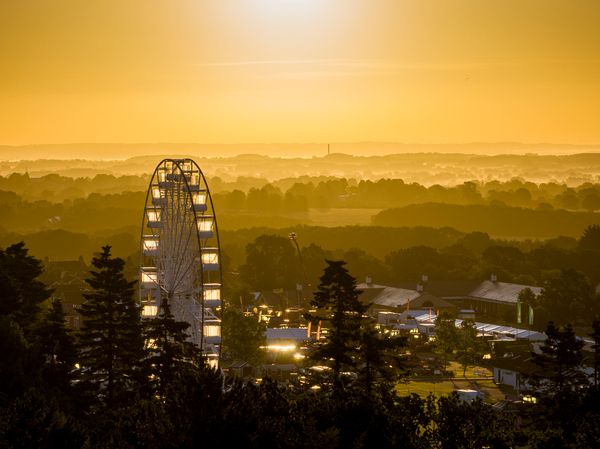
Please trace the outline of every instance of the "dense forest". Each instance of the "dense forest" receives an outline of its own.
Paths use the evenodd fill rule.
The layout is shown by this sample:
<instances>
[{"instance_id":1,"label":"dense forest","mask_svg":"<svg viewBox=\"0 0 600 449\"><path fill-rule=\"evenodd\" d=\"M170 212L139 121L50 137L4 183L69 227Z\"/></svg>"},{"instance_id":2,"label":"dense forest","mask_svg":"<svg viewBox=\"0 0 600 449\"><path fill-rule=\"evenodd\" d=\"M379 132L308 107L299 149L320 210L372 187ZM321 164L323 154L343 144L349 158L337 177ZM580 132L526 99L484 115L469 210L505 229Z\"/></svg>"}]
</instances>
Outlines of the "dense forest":
<instances>
[{"instance_id":1,"label":"dense forest","mask_svg":"<svg viewBox=\"0 0 600 449\"><path fill-rule=\"evenodd\" d=\"M220 195L225 209L278 210L299 211L308 207L319 208L336 207L385 208L432 202L463 205L478 204L500 205L538 209L600 210L600 184L593 182L580 182L576 184L556 181L534 182L515 177L504 181L473 180L464 182L443 184L435 183L430 184L384 177L374 179L338 176L314 176L304 175L283 177L272 179L258 175L227 177L212 174L208 179L212 193ZM73 177L50 174L39 176L14 172L0 177L0 190L5 192L3 202L30 201L46 201L52 203L60 203L66 200L84 199L91 194L116 194L146 191L149 180L148 174L118 176L102 173L93 176Z\"/></svg>"}]
</instances>

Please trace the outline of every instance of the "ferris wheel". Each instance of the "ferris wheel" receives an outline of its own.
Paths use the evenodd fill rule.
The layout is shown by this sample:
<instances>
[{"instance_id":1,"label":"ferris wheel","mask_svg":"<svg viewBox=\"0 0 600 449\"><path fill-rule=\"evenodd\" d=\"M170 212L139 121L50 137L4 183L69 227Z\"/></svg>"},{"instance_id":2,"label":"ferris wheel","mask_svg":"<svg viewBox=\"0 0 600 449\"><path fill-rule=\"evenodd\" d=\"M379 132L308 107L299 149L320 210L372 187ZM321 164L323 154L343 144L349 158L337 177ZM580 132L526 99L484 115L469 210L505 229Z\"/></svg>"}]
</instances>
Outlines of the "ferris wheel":
<instances>
[{"instance_id":1,"label":"ferris wheel","mask_svg":"<svg viewBox=\"0 0 600 449\"><path fill-rule=\"evenodd\" d=\"M189 323L188 333L190 340L201 348L211 365L218 365L221 337L222 275L220 263L220 248L217 222L208 185L200 168L192 159L163 159L155 169L147 193L142 225L140 259L140 277L139 290L143 318L150 318L158 315L167 301L171 312L177 320Z\"/></svg>"}]
</instances>

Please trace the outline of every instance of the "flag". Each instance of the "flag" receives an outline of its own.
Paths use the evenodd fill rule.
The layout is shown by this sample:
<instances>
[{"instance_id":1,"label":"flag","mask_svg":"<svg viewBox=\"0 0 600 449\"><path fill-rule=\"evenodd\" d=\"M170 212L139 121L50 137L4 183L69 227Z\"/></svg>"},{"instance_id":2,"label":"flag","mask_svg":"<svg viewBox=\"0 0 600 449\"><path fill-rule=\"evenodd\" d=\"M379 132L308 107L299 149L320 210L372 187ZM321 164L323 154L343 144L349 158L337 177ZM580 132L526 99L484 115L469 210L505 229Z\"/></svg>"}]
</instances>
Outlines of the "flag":
<instances>
[{"instance_id":1,"label":"flag","mask_svg":"<svg viewBox=\"0 0 600 449\"><path fill-rule=\"evenodd\" d=\"M530 304L529 307L529 316L528 323L530 326L533 325L534 315L534 311L532 306Z\"/></svg>"}]
</instances>

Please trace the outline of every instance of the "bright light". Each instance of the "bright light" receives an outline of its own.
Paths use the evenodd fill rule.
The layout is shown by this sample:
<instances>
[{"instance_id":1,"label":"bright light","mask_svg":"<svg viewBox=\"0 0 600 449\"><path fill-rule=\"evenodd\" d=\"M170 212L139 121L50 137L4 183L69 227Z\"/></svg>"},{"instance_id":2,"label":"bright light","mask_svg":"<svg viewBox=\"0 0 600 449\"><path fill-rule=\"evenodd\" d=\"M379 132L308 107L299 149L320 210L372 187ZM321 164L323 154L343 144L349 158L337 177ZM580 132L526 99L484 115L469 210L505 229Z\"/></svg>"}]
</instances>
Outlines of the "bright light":
<instances>
[{"instance_id":1,"label":"bright light","mask_svg":"<svg viewBox=\"0 0 600 449\"><path fill-rule=\"evenodd\" d=\"M205 264L218 264L218 253L215 251L206 251L202 253L202 263Z\"/></svg>"},{"instance_id":2,"label":"bright light","mask_svg":"<svg viewBox=\"0 0 600 449\"><path fill-rule=\"evenodd\" d=\"M155 250L158 248L159 242L157 239L144 239L144 250L151 250L149 251Z\"/></svg>"},{"instance_id":3,"label":"bright light","mask_svg":"<svg viewBox=\"0 0 600 449\"><path fill-rule=\"evenodd\" d=\"M145 317L152 317L157 315L157 313L158 309L156 305L145 305L143 306L142 315Z\"/></svg>"},{"instance_id":4,"label":"bright light","mask_svg":"<svg viewBox=\"0 0 600 449\"><path fill-rule=\"evenodd\" d=\"M195 193L193 196L193 203L197 205L201 205L206 204L206 194L202 193Z\"/></svg>"},{"instance_id":5,"label":"bright light","mask_svg":"<svg viewBox=\"0 0 600 449\"><path fill-rule=\"evenodd\" d=\"M283 352L290 352L296 349L296 345L269 345L267 346L263 346L260 348L266 349L270 351Z\"/></svg>"},{"instance_id":6,"label":"bright light","mask_svg":"<svg viewBox=\"0 0 600 449\"><path fill-rule=\"evenodd\" d=\"M158 281L158 276L156 272L142 272L141 277L141 282L144 283L157 283Z\"/></svg>"},{"instance_id":7,"label":"bright light","mask_svg":"<svg viewBox=\"0 0 600 449\"><path fill-rule=\"evenodd\" d=\"M160 221L160 210L149 210L148 212L147 210L148 220L148 221L152 222L156 222Z\"/></svg>"},{"instance_id":8,"label":"bright light","mask_svg":"<svg viewBox=\"0 0 600 449\"><path fill-rule=\"evenodd\" d=\"M221 326L219 325L204 325L204 336L211 337L219 337L221 334Z\"/></svg>"},{"instance_id":9,"label":"bright light","mask_svg":"<svg viewBox=\"0 0 600 449\"><path fill-rule=\"evenodd\" d=\"M218 287L213 287L205 288L203 291L203 299L206 300L220 300L220 294L221 292L219 287L217 286Z\"/></svg>"},{"instance_id":10,"label":"bright light","mask_svg":"<svg viewBox=\"0 0 600 449\"><path fill-rule=\"evenodd\" d=\"M201 232L208 232L212 231L213 227L213 220L212 218L206 219L199 217L198 226L198 230Z\"/></svg>"}]
</instances>

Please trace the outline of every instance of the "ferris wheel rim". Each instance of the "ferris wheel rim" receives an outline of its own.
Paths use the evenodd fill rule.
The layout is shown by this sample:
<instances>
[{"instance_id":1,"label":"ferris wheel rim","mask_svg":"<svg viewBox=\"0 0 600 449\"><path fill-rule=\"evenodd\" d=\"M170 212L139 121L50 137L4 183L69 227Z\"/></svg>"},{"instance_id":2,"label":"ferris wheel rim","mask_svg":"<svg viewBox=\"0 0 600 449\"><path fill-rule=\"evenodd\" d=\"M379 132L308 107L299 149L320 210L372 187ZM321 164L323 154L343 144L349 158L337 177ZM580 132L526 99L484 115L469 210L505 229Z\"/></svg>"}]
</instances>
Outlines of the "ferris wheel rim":
<instances>
[{"instance_id":1,"label":"ferris wheel rim","mask_svg":"<svg viewBox=\"0 0 600 449\"><path fill-rule=\"evenodd\" d=\"M211 192L204 173L198 164L192 158L164 158L157 165L152 174L146 194L142 219L140 241L139 270L143 271L145 258L151 258L158 274L159 264L156 257L146 255L144 251L145 237L148 235L143 232L149 228L148 211L160 211L164 209L149 201L153 196L153 188L157 187L161 189L159 178L159 174L161 170L177 172L184 187L182 191L186 201L191 202L191 219L196 237L194 246L196 255L186 269L191 269L194 262L199 261L199 280L196 275L198 290L204 295L205 285L218 286L220 306L222 316L224 308L224 302L222 297L223 279L220 236L218 230L218 223ZM185 173L198 173L198 191L205 192L206 196L206 204L210 205L211 217L216 242L217 266L217 279L212 280L209 271L204 269L203 250L210 247L206 246L206 241L213 237L201 238L199 230L199 216L195 208L192 188ZM200 304L200 347L204 352L205 346L205 327L207 311L212 313L212 308L207 308L203 295ZM152 236L158 241L165 238L161 232L152 229ZM157 281L158 290L164 289L167 298L174 294L174 290L170 292ZM219 330L218 359L220 360L222 349L222 337ZM140 282L139 288L141 301L143 288ZM182 166L189 163L189 169ZM164 297L160 293L159 301ZM188 234L188 241L186 247L189 242L190 234ZM205 216L204 209L201 216ZM219 328L222 323L219 319ZM216 285L213 281L219 281ZM188 209L184 208L186 214Z\"/></svg>"}]
</instances>

